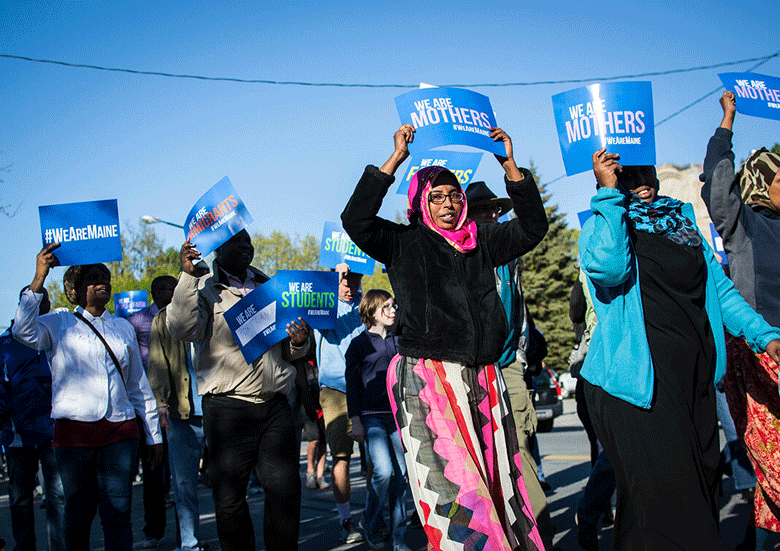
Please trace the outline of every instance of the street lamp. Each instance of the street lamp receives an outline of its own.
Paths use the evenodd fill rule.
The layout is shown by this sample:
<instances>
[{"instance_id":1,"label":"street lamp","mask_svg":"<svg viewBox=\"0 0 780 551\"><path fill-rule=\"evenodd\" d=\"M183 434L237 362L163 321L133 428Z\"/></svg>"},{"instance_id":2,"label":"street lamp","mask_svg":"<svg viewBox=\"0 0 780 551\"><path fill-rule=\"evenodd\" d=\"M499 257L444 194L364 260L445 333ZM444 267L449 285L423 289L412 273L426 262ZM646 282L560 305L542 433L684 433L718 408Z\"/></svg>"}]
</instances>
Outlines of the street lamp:
<instances>
[{"instance_id":1,"label":"street lamp","mask_svg":"<svg viewBox=\"0 0 780 551\"><path fill-rule=\"evenodd\" d=\"M141 217L141 221L146 224L162 223L171 226L181 229L184 227L181 225L170 222L148 215L144 215Z\"/></svg>"}]
</instances>

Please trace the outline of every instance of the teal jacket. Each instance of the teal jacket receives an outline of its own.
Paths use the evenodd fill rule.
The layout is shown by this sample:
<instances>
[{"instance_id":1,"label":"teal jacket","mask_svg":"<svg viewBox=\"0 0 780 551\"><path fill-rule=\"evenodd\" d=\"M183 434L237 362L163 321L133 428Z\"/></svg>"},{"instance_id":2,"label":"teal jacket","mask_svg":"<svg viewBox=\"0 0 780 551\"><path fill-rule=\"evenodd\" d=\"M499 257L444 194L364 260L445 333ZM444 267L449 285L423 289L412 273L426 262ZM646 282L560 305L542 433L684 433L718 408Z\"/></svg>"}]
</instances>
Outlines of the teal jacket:
<instances>
[{"instance_id":1,"label":"teal jacket","mask_svg":"<svg viewBox=\"0 0 780 551\"><path fill-rule=\"evenodd\" d=\"M594 215L584 224L579 240L582 268L586 274L599 323L595 328L581 373L583 378L614 396L643 408L650 408L653 399L654 371L646 334L638 275L638 263L627 225L626 206L627 197L620 191L612 188L601 188L590 202ZM719 328L724 327L733 336L743 336L754 351L762 352L771 340L780 338L780 330L772 327L744 301L718 263L710 246L702 239L707 277L705 292L705 307L713 333L716 348L715 369L715 383L725 374L726 364L725 334ZM685 203L683 213L695 223L693 206Z\"/></svg>"}]
</instances>

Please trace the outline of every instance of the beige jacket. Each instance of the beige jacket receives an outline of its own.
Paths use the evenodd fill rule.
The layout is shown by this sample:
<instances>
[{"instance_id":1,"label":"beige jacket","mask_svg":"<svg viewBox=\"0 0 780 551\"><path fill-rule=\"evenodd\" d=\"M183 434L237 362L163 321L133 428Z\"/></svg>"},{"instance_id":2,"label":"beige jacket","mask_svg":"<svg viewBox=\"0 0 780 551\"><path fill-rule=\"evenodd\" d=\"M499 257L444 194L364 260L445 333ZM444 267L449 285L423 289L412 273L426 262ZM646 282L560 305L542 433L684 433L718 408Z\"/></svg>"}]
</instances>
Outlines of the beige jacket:
<instances>
[{"instance_id":1,"label":"beige jacket","mask_svg":"<svg viewBox=\"0 0 780 551\"><path fill-rule=\"evenodd\" d=\"M147 375L158 406L168 408L171 416L175 418L188 419L191 413L190 398L191 383L187 365L187 349L189 344L173 338L166 325L167 311L164 307L153 319L149 340L149 350Z\"/></svg>"},{"instance_id":2,"label":"beige jacket","mask_svg":"<svg viewBox=\"0 0 780 551\"><path fill-rule=\"evenodd\" d=\"M195 355L193 360L197 376L198 394L222 394L253 401L265 401L277 393L287 394L294 385L296 369L289 362L303 356L309 347L308 342L300 347L293 347L288 337L273 346L251 364L247 364L242 353L231 332L223 314L242 298L238 290L219 280L219 271L215 264L213 272L199 279L182 272L171 303L167 308L167 326L173 338L194 343ZM249 268L255 275L256 284L261 284L268 280L267 276L258 270Z\"/></svg>"}]
</instances>

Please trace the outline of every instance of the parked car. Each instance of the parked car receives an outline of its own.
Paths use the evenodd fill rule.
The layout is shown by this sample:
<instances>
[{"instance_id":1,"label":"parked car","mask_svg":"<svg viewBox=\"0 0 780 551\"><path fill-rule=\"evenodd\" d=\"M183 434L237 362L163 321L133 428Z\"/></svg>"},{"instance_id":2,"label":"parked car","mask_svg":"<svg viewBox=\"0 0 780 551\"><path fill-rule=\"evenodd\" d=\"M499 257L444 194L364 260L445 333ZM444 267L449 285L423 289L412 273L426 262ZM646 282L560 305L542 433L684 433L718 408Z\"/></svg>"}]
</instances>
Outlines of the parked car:
<instances>
[{"instance_id":1,"label":"parked car","mask_svg":"<svg viewBox=\"0 0 780 551\"><path fill-rule=\"evenodd\" d=\"M559 375L557 379L562 391L562 397L567 398L574 395L576 391L577 380L568 370L563 372Z\"/></svg>"},{"instance_id":2,"label":"parked car","mask_svg":"<svg viewBox=\"0 0 780 551\"><path fill-rule=\"evenodd\" d=\"M536 389L534 395L533 401L536 412L537 420L537 432L550 432L553 427L555 417L560 416L563 412L563 403L561 397L561 389L552 371L548 368L544 368L534 379Z\"/></svg>"}]
</instances>

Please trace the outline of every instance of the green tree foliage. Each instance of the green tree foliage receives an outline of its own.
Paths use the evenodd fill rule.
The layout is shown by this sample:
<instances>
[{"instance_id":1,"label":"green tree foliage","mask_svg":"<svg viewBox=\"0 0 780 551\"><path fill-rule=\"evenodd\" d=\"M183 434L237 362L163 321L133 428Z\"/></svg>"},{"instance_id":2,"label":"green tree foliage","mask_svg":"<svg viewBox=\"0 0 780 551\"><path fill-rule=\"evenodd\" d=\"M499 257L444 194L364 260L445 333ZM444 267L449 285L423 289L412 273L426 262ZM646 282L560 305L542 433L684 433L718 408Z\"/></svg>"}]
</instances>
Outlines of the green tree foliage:
<instances>
[{"instance_id":1,"label":"green tree foliage","mask_svg":"<svg viewBox=\"0 0 780 551\"><path fill-rule=\"evenodd\" d=\"M323 270L318 265L320 246L320 241L313 236L309 235L302 237L297 236L291 237L279 231L274 231L268 236L257 234L252 235L252 241L255 251L253 264L269 276L274 276L278 270Z\"/></svg>"},{"instance_id":2,"label":"green tree foliage","mask_svg":"<svg viewBox=\"0 0 780 551\"><path fill-rule=\"evenodd\" d=\"M574 344L574 336L572 326L568 316L570 292L578 273L576 266L577 231L570 229L566 224L564 215L558 211L558 206L548 204L551 197L544 184L539 186L549 223L549 230L542 242L534 249L522 257L523 267L522 281L526 301L537 326L544 335L548 345L548 355L545 361L547 366L559 371L567 369L569 355ZM539 179L532 159L528 166L538 184Z\"/></svg>"},{"instance_id":3,"label":"green tree foliage","mask_svg":"<svg viewBox=\"0 0 780 551\"><path fill-rule=\"evenodd\" d=\"M775 143L770 150L772 152L776 154L780 155L780 143Z\"/></svg>"}]
</instances>

